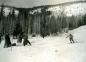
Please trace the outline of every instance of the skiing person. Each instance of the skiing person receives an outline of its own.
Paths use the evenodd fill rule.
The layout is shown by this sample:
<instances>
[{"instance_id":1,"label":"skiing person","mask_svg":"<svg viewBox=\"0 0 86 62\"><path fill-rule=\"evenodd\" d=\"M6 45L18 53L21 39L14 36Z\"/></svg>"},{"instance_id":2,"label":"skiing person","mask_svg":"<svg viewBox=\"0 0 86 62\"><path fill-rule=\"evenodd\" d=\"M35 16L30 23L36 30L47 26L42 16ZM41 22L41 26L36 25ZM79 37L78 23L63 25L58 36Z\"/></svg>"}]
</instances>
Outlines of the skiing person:
<instances>
[{"instance_id":1,"label":"skiing person","mask_svg":"<svg viewBox=\"0 0 86 62\"><path fill-rule=\"evenodd\" d=\"M69 37L70 43L75 43L73 37L73 35L72 34L68 34L70 35L65 38Z\"/></svg>"}]
</instances>

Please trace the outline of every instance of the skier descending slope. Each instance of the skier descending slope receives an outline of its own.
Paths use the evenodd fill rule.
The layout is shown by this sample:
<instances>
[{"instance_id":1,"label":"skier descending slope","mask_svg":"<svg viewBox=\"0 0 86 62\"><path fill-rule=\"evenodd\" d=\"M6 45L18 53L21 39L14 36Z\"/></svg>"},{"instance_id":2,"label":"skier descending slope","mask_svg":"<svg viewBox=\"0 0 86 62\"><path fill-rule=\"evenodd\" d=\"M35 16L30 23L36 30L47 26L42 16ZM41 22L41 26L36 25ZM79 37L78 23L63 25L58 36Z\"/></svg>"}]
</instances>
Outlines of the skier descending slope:
<instances>
[{"instance_id":1,"label":"skier descending slope","mask_svg":"<svg viewBox=\"0 0 86 62\"><path fill-rule=\"evenodd\" d=\"M69 37L70 43L75 43L74 38L73 40L73 36L74 35L70 34L65 38Z\"/></svg>"}]
</instances>

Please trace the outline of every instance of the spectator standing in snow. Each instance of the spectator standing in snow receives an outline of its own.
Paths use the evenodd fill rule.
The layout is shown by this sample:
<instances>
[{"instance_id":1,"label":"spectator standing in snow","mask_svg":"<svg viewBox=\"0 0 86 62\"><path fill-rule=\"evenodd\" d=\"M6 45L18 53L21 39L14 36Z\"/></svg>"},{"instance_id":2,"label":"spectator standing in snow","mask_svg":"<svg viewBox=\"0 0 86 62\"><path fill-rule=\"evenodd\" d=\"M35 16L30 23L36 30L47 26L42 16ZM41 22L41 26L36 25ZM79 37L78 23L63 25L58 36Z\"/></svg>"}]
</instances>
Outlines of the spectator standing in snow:
<instances>
[{"instance_id":1,"label":"spectator standing in snow","mask_svg":"<svg viewBox=\"0 0 86 62\"><path fill-rule=\"evenodd\" d=\"M6 34L5 37L5 41L4 48L12 46L11 45L11 43L10 38L8 34Z\"/></svg>"},{"instance_id":2,"label":"spectator standing in snow","mask_svg":"<svg viewBox=\"0 0 86 62\"><path fill-rule=\"evenodd\" d=\"M17 42L20 43L22 43L22 36L23 35L19 34Z\"/></svg>"},{"instance_id":3,"label":"spectator standing in snow","mask_svg":"<svg viewBox=\"0 0 86 62\"><path fill-rule=\"evenodd\" d=\"M73 37L73 35L72 34L68 34L70 35L65 38L69 37L70 43L75 43Z\"/></svg>"}]
</instances>

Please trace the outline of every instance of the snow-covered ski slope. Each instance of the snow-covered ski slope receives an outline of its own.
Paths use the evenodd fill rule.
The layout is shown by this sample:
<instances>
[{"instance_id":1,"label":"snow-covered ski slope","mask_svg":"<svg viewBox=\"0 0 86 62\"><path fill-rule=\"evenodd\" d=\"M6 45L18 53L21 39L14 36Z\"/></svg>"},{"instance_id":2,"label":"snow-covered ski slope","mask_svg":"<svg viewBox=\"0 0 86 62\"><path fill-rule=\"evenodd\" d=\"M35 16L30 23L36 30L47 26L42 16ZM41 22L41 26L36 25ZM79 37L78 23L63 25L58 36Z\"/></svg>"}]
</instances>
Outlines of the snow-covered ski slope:
<instances>
[{"instance_id":1,"label":"snow-covered ski slope","mask_svg":"<svg viewBox=\"0 0 86 62\"><path fill-rule=\"evenodd\" d=\"M35 37L33 38L29 37L29 39L32 44L32 46L24 46L21 44L17 44L17 46L10 48L12 47L7 48L3 48L4 43L4 39L2 42L0 46L0 62L85 62L86 60L86 25L84 26L82 26L78 28L71 31L70 31L74 36L74 40L78 42L77 43L71 44L69 43L69 39L65 37L68 35L65 33L61 35L57 36L49 36L44 38L44 39L40 37ZM13 42L15 42L18 40L14 39Z\"/></svg>"}]
</instances>

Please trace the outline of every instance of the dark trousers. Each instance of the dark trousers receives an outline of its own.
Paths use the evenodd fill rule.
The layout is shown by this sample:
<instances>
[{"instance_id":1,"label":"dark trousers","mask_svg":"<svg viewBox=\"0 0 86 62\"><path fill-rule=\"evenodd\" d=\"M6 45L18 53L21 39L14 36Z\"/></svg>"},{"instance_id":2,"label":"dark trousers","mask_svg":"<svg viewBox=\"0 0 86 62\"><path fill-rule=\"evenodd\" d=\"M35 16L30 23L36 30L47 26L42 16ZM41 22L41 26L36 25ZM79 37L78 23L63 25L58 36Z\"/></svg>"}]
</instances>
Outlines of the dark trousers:
<instances>
[{"instance_id":1,"label":"dark trousers","mask_svg":"<svg viewBox=\"0 0 86 62\"><path fill-rule=\"evenodd\" d=\"M73 38L70 38L70 43L74 43L74 42Z\"/></svg>"}]
</instances>

